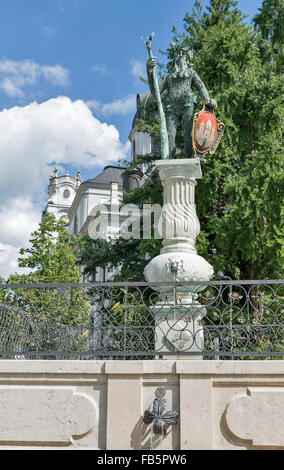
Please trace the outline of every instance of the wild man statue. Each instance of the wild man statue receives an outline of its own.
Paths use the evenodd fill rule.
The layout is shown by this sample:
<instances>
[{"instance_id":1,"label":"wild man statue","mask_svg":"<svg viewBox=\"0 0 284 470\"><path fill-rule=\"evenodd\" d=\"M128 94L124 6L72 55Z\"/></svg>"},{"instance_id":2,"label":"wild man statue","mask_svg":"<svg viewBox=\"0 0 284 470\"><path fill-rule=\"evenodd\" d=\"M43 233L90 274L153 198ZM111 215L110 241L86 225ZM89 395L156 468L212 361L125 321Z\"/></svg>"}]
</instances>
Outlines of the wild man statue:
<instances>
[{"instance_id":1,"label":"wild man statue","mask_svg":"<svg viewBox=\"0 0 284 470\"><path fill-rule=\"evenodd\" d=\"M146 42L150 57L147 61L147 71L150 90L152 95L156 101L161 103L163 117L160 115L161 126L164 117L165 132L167 135L167 150L162 153L162 158L174 159L176 154L176 135L179 124L181 124L184 134L184 152L189 159L193 153L192 138L193 119L195 110L196 97L192 90L192 85L196 88L204 101L214 108L218 105L214 99L210 99L209 94L204 84L195 71L190 67L193 57L193 51L184 41L172 43L168 51L168 57L170 60L166 67L168 71L157 85L157 76L155 70L156 66L154 58L151 51L151 44L152 36Z\"/></svg>"}]
</instances>

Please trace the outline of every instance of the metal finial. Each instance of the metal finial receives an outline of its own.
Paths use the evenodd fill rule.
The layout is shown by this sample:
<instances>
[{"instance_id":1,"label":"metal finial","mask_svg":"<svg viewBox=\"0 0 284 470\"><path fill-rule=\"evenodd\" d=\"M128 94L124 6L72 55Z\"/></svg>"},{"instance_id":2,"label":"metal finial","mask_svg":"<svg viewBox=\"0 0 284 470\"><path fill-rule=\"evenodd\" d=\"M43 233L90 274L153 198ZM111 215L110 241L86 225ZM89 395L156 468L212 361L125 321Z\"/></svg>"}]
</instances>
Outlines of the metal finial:
<instances>
[{"instance_id":1,"label":"metal finial","mask_svg":"<svg viewBox=\"0 0 284 470\"><path fill-rule=\"evenodd\" d=\"M141 40L147 45L147 44L151 43L155 35L155 34L153 31L150 36L145 39L141 36Z\"/></svg>"}]
</instances>

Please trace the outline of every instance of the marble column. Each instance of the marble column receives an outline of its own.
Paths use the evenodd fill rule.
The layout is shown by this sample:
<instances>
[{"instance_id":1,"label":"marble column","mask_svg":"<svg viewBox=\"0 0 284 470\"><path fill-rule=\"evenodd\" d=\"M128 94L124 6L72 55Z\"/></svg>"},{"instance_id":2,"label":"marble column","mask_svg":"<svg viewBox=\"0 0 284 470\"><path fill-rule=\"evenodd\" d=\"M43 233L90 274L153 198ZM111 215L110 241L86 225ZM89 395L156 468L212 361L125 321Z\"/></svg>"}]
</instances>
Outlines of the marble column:
<instances>
[{"instance_id":1,"label":"marble column","mask_svg":"<svg viewBox=\"0 0 284 470\"><path fill-rule=\"evenodd\" d=\"M209 281L213 276L213 267L202 257L198 255L195 246L195 242L200 230L200 226L196 211L195 200L195 187L198 179L203 178L198 157L189 159L161 160L155 162L163 185L163 206L159 223L159 230L163 239L163 245L159 255L152 259L145 268L144 273L147 282L181 282L185 285L154 287L160 294L160 299L153 307L156 319L156 348L157 352L166 351L188 351L198 353L203 347L203 329L200 323L207 310L197 301L198 293L205 287L196 283L196 281ZM192 355L193 358L200 358L200 356Z\"/></svg>"}]
</instances>

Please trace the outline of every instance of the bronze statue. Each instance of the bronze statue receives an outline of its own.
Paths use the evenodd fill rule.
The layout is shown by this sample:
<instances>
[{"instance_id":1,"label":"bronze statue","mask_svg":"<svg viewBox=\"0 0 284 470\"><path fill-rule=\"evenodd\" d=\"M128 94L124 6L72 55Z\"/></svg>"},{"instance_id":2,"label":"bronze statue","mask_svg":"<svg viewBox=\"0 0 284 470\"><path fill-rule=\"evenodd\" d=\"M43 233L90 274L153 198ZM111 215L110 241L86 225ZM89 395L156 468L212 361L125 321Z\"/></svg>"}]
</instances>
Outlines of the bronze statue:
<instances>
[{"instance_id":1,"label":"bronze statue","mask_svg":"<svg viewBox=\"0 0 284 470\"><path fill-rule=\"evenodd\" d=\"M181 124L184 134L184 150L187 157L192 157L193 152L192 141L192 131L196 100L196 96L192 90L193 85L201 96L204 101L214 108L218 105L214 99L210 99L209 94L204 84L197 74L189 65L193 58L193 53L191 48L187 45L185 41L175 41L168 50L168 57L170 60L167 66L168 71L158 84L157 78L155 61L151 49L152 34L145 42L150 56L147 62L147 70L149 85L151 93L157 102L160 116L161 130L161 142L162 158L174 159L176 152L176 135L179 124Z\"/></svg>"}]
</instances>

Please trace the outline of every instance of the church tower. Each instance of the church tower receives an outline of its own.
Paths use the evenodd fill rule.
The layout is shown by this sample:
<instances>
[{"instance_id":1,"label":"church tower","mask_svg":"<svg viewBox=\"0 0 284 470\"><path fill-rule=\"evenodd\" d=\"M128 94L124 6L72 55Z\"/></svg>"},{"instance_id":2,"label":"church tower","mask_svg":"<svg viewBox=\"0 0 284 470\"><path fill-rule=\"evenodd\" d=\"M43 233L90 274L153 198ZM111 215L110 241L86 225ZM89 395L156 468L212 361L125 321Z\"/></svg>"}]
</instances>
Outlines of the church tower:
<instances>
[{"instance_id":1,"label":"church tower","mask_svg":"<svg viewBox=\"0 0 284 470\"><path fill-rule=\"evenodd\" d=\"M54 173L50 175L48 189L49 199L46 206L45 210L43 214L47 212L54 214L57 219L67 218L69 209L71 206L75 196L78 189L81 184L81 173L79 169L76 177L71 176L68 171L62 176L58 176L58 171L55 167Z\"/></svg>"}]
</instances>

